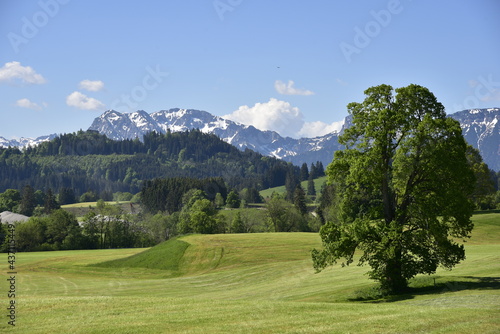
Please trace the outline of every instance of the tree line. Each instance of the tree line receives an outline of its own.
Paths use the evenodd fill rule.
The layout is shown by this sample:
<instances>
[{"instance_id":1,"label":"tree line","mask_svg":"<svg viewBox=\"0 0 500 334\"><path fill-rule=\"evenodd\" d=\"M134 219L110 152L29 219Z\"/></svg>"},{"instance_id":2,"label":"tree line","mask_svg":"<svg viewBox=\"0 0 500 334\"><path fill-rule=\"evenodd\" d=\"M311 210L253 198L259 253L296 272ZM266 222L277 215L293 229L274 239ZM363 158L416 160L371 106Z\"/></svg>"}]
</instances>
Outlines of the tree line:
<instances>
[{"instance_id":1,"label":"tree line","mask_svg":"<svg viewBox=\"0 0 500 334\"><path fill-rule=\"evenodd\" d=\"M92 249L146 247L155 245L155 239L145 222L139 221L136 216L123 213L118 207L106 204L101 199L94 210L89 212L80 223L74 214L62 209L57 209L46 215L30 217L27 221L15 223L16 249L21 252L38 251ZM2 252L8 251L7 235L7 224L0 224L0 239L3 243L1 247Z\"/></svg>"},{"instance_id":2,"label":"tree line","mask_svg":"<svg viewBox=\"0 0 500 334\"><path fill-rule=\"evenodd\" d=\"M226 233L319 231L320 221L308 212L305 192L300 185L296 187L292 203L287 201L284 196L274 194L264 207L268 210L261 211L257 217L244 214L239 210L235 210L236 214L229 218L225 209L238 209L244 207L246 203L258 203L264 201L255 188L246 188L241 191L229 190L221 178L196 179L182 178L172 179L156 179L147 182L141 192L143 210L135 213L125 213L120 207L98 200L96 205L84 216L78 219L71 213L59 208L57 201L45 199L47 204L53 201L57 205L34 209L33 214L27 221L16 223L16 242L18 251L37 251L83 249L96 249L152 246L178 235L193 233L211 234L218 233ZM16 195L18 211L22 211L27 197L33 196L32 189L24 188L21 196ZM0 224L0 240L6 240L7 230L6 224ZM7 251L8 245L4 244L1 251ZM7 191L4 197L17 191Z\"/></svg>"},{"instance_id":3,"label":"tree line","mask_svg":"<svg viewBox=\"0 0 500 334\"><path fill-rule=\"evenodd\" d=\"M278 159L264 156L251 150L241 151L214 135L202 133L199 129L190 131L161 134L152 132L144 136L143 141L135 140L114 141L94 131L81 131L70 134L65 134L35 147L29 147L23 151L16 148L0 148L0 193L10 189L20 190L26 185L45 191L49 189L58 192L64 189L72 189L76 198L89 191L99 194L103 193L128 192L135 194L141 190L143 181L161 177L187 177L191 178L222 177L228 185L239 190L250 187L260 190L285 184L287 173L291 170L298 175L299 168Z\"/></svg>"}]
</instances>

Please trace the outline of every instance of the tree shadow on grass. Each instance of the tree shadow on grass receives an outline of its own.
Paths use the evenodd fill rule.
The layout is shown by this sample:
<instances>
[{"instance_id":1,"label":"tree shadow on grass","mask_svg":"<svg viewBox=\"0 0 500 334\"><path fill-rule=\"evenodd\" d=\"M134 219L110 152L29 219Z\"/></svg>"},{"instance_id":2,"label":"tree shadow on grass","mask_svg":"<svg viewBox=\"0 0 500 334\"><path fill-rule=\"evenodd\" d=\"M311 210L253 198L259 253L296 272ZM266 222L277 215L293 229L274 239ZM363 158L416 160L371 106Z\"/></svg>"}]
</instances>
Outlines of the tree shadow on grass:
<instances>
[{"instance_id":1,"label":"tree shadow on grass","mask_svg":"<svg viewBox=\"0 0 500 334\"><path fill-rule=\"evenodd\" d=\"M500 289L500 277L484 277L462 276L456 277L432 277L419 278L412 281L407 291L396 295L387 295L382 292L379 286L373 286L356 292L353 297L347 299L350 301L372 303L383 303L394 302L412 299L419 295L436 295L446 293L451 293L464 290L495 290Z\"/></svg>"}]
</instances>

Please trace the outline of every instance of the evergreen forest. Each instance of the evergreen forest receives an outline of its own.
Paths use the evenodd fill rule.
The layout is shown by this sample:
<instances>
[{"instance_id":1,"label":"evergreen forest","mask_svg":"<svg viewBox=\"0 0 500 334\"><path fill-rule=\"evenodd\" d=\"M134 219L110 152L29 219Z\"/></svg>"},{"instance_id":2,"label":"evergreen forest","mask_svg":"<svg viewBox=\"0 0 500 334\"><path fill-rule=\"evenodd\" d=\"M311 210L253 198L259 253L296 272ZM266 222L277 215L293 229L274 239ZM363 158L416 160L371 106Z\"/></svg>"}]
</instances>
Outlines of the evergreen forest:
<instances>
[{"instance_id":1,"label":"evergreen forest","mask_svg":"<svg viewBox=\"0 0 500 334\"><path fill-rule=\"evenodd\" d=\"M144 136L143 141L137 139L131 140L114 141L94 131L80 131L76 133L65 134L35 147L30 147L22 151L16 148L0 148L0 193L10 189L22 190L27 184L35 189L45 191L52 189L56 194L71 188L77 198L83 194L91 191L97 194L109 194L120 192L138 193L142 188L144 181L159 178L169 178L180 177L197 178L218 177L223 179L228 187L239 190L250 187L259 190L284 185L288 174L299 176L300 168L275 158L265 156L250 150L241 151L214 135L202 133L198 130L161 134L152 132Z\"/></svg>"}]
</instances>

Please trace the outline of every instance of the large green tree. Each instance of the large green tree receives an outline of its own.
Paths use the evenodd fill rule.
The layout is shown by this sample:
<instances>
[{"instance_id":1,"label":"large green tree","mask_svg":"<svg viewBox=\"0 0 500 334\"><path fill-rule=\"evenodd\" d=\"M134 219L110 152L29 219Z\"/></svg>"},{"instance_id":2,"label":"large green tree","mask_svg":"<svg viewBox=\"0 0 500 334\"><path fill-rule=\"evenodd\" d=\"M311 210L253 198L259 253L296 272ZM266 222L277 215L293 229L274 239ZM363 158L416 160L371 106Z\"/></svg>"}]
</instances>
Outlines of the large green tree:
<instances>
[{"instance_id":1,"label":"large green tree","mask_svg":"<svg viewBox=\"0 0 500 334\"><path fill-rule=\"evenodd\" d=\"M19 191L15 189L7 189L5 192L0 194L0 212L7 211L15 212L18 207L21 200L21 195Z\"/></svg>"},{"instance_id":2,"label":"large green tree","mask_svg":"<svg viewBox=\"0 0 500 334\"><path fill-rule=\"evenodd\" d=\"M241 200L238 194L238 193L233 190L227 196L226 204L228 208L239 208L241 203Z\"/></svg>"},{"instance_id":3,"label":"large green tree","mask_svg":"<svg viewBox=\"0 0 500 334\"><path fill-rule=\"evenodd\" d=\"M305 215L303 215L295 205L287 201L279 195L273 194L272 198L268 201L266 206L267 210L267 216L269 225L274 229L274 232L283 232L308 231L307 220Z\"/></svg>"},{"instance_id":4,"label":"large green tree","mask_svg":"<svg viewBox=\"0 0 500 334\"><path fill-rule=\"evenodd\" d=\"M360 250L360 264L367 264L371 267L370 278L378 280L385 292L396 293L406 290L409 279L419 274L432 274L440 266L450 269L465 258L464 246L460 242L468 237L473 227L471 220L473 206L470 200L470 195L474 187L474 176L466 157L467 146L458 122L446 116L444 108L427 88L416 85L395 89L388 85L381 85L365 90L366 99L361 103L352 103L347 106L353 123L338 139L346 148L335 153L335 157L327 169L328 180L335 188L333 215L320 232L324 249L313 251L314 266L318 271L345 258L344 264L352 264L355 251Z\"/></svg>"}]
</instances>

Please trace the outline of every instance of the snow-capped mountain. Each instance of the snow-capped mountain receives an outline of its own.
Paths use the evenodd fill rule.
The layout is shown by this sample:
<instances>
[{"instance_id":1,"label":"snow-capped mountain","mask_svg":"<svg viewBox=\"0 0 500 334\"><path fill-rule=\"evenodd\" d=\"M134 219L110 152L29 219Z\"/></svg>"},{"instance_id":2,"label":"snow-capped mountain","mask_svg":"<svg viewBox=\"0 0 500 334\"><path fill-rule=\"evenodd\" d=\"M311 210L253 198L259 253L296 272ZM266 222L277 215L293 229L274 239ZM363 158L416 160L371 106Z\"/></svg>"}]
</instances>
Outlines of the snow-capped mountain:
<instances>
[{"instance_id":1,"label":"snow-capped mountain","mask_svg":"<svg viewBox=\"0 0 500 334\"><path fill-rule=\"evenodd\" d=\"M139 111L128 114L124 114L111 110L96 118L89 129L98 131L113 139L140 138L146 133L153 130L164 134L167 130L174 132L197 128L206 133L213 133L229 143L243 150L247 148L254 150L264 155L272 156L286 160L298 165L304 162L308 163L322 161L325 166L333 159L333 152L342 148L338 141L338 133L335 132L314 138L293 139L288 137L284 138L274 131L261 131L252 126L243 125L211 114L205 111L175 108L177 109L163 110L149 114L143 111ZM452 114L451 117L458 120L461 124L465 138L471 145L479 149L485 162L494 170L500 170L500 108L495 108L466 110ZM344 128L350 125L349 116L344 121Z\"/></svg>"},{"instance_id":2,"label":"snow-capped mountain","mask_svg":"<svg viewBox=\"0 0 500 334\"><path fill-rule=\"evenodd\" d=\"M197 128L206 133L211 133L242 150L249 148L264 155L277 157L298 165L311 162L322 161L325 166L332 161L334 151L343 148L338 142L339 133L335 132L320 137L295 139L281 136L275 131L261 131L252 126L242 124L213 115L205 111L175 108L156 112L150 114L142 110L131 113L122 113L112 110L108 110L94 120L89 130L95 130L115 140L141 138L145 134L151 131L156 131L160 133L183 131ZM473 146L479 149L484 160L492 170L500 170L500 108L466 110L449 115L460 122L465 139ZM53 139L57 135L53 134L34 139L24 138L17 140L10 140L0 137L0 146L6 147L11 146L23 147L36 145L41 142ZM350 125L350 117L344 119L344 125L341 131Z\"/></svg>"},{"instance_id":3,"label":"snow-capped mountain","mask_svg":"<svg viewBox=\"0 0 500 334\"><path fill-rule=\"evenodd\" d=\"M497 171L500 170L500 108L490 108L486 109L476 109L466 110L452 114L451 117L461 122L462 132L467 142L479 150L484 161L488 164L489 168Z\"/></svg>"},{"instance_id":4,"label":"snow-capped mountain","mask_svg":"<svg viewBox=\"0 0 500 334\"><path fill-rule=\"evenodd\" d=\"M322 137L309 139L305 138L301 139L285 138L273 131L261 131L252 126L245 125L213 115L205 111L175 108L168 110L163 110L149 114L144 111L139 111L131 113L120 113L111 109L95 119L89 129L97 131L113 139L119 140L124 139L140 138L145 134L151 131L156 131L160 133L165 133L169 130L173 132L197 129L205 133L215 134L225 141L242 150L248 148L265 155L277 157L293 162L302 163L303 158L307 162L316 162L321 154L321 149L328 149L324 152L334 152L338 145L335 133ZM328 153L327 161L333 157Z\"/></svg>"},{"instance_id":5,"label":"snow-capped mountain","mask_svg":"<svg viewBox=\"0 0 500 334\"><path fill-rule=\"evenodd\" d=\"M124 114L113 110L109 110L94 120L89 130L94 130L99 132L114 140L133 139L137 137L141 139L144 134L152 131L161 132L161 128L157 125L155 120L146 112L141 110L133 113L126 113Z\"/></svg>"},{"instance_id":6,"label":"snow-capped mountain","mask_svg":"<svg viewBox=\"0 0 500 334\"><path fill-rule=\"evenodd\" d=\"M13 139L9 140L4 138L5 137L0 137L0 147L16 147L23 148L31 146L32 147L37 145L45 141L49 141L57 137L57 134L50 134L52 135L41 136L34 139L32 138L26 138L22 137L19 139Z\"/></svg>"}]
</instances>

